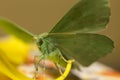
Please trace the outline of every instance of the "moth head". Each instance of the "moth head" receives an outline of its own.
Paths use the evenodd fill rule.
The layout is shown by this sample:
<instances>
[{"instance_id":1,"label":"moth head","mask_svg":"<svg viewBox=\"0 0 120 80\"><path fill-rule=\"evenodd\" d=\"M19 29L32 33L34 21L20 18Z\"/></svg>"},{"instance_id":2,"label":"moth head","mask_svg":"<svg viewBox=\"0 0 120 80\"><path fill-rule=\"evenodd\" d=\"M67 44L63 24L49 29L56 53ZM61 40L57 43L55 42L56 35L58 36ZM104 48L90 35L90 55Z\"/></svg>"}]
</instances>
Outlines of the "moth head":
<instances>
[{"instance_id":1,"label":"moth head","mask_svg":"<svg viewBox=\"0 0 120 80\"><path fill-rule=\"evenodd\" d=\"M43 39L47 36L48 36L48 33L43 33L39 35L37 35L34 37L35 41L39 48L40 48L43 43Z\"/></svg>"},{"instance_id":2,"label":"moth head","mask_svg":"<svg viewBox=\"0 0 120 80\"><path fill-rule=\"evenodd\" d=\"M38 40L38 44L41 46L43 44L43 40L41 38Z\"/></svg>"}]
</instances>

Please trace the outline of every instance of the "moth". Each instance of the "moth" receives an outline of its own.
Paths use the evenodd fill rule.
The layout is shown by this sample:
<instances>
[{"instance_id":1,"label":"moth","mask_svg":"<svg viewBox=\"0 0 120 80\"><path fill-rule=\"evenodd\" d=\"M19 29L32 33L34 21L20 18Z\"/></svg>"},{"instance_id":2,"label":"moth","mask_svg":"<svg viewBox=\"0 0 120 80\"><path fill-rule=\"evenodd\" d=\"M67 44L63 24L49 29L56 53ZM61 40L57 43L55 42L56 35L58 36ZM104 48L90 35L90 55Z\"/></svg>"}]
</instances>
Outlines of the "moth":
<instances>
[{"instance_id":1,"label":"moth","mask_svg":"<svg viewBox=\"0 0 120 80\"><path fill-rule=\"evenodd\" d=\"M113 41L111 39L104 35L99 34L95 33L105 29L108 22L109 22L110 12L109 0L81 0L71 8L68 12L48 33L44 33L37 35L34 34L30 32L16 24L10 21L3 18L0 18L0 27L5 31L16 36L17 37L27 42L32 42L33 38L40 51L42 52L42 55L38 57L41 60L45 58L47 58L51 60L55 63L64 66L65 64L65 63L64 59L68 60L69 59L74 59L75 61L76 62L84 66L88 66L99 59L100 58L111 52L114 47Z\"/></svg>"}]
</instances>

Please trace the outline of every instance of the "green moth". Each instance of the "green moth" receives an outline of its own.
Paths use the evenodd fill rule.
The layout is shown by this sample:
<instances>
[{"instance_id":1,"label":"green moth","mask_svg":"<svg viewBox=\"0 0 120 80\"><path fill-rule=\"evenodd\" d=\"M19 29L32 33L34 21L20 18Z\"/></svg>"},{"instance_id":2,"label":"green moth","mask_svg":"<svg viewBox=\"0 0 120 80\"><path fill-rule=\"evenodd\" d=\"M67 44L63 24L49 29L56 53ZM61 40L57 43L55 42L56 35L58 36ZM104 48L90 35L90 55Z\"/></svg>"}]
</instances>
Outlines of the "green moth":
<instances>
[{"instance_id":1,"label":"green moth","mask_svg":"<svg viewBox=\"0 0 120 80\"><path fill-rule=\"evenodd\" d=\"M87 66L94 62L100 58L111 52L114 46L113 43L113 41L109 38L103 35L97 34L95 33L104 29L109 21L110 13L109 0L80 0L77 4L73 6L69 12L53 27L50 32L41 34L39 35L35 35L20 27L19 25L15 24L12 22L2 18L0 18L0 27L7 32L16 36L22 39L27 42L32 42L33 38L34 38L35 41L42 54L39 58L41 59L39 60L46 58L50 59L56 63L57 63L64 66L64 62L62 58L60 58L61 56L65 58L66 59L74 59L76 63L77 62L84 66Z\"/></svg>"}]
</instances>

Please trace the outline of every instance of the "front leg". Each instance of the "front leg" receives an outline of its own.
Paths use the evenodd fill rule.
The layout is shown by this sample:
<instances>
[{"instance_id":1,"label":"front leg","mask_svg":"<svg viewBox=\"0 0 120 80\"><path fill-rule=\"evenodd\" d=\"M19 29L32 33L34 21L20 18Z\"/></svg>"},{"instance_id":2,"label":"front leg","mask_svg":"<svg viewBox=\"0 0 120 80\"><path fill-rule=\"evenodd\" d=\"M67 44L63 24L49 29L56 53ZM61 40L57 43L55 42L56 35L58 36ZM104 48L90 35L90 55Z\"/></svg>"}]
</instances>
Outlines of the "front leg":
<instances>
[{"instance_id":1,"label":"front leg","mask_svg":"<svg viewBox=\"0 0 120 80\"><path fill-rule=\"evenodd\" d=\"M35 80L37 80L39 71L39 64L42 59L44 59L44 55L39 55L41 56L34 56L34 60L35 72L35 77L34 75Z\"/></svg>"}]
</instances>

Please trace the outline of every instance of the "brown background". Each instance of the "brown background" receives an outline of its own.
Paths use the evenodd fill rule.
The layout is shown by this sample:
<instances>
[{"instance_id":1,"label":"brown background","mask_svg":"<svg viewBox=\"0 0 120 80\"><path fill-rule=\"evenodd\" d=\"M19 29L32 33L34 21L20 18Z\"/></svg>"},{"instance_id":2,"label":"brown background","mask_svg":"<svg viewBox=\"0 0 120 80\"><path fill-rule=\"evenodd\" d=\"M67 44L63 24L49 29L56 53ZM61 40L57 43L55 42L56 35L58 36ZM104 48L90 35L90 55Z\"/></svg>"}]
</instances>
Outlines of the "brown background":
<instances>
[{"instance_id":1,"label":"brown background","mask_svg":"<svg viewBox=\"0 0 120 80\"><path fill-rule=\"evenodd\" d=\"M10 19L24 27L30 31L36 34L49 31L60 19L77 1L80 1L78 0L0 0L0 16L3 17ZM109 24L109 26L106 31L102 32L102 33L107 35L112 38L115 43L115 48L113 52L105 57L99 60L106 64L116 69L120 70L120 48L120 28L120 0L110 0L111 2L112 13L111 20ZM3 33L0 29L0 34L2 35Z\"/></svg>"}]
</instances>

